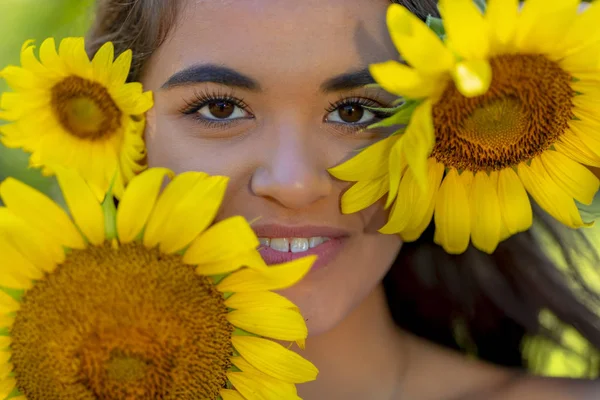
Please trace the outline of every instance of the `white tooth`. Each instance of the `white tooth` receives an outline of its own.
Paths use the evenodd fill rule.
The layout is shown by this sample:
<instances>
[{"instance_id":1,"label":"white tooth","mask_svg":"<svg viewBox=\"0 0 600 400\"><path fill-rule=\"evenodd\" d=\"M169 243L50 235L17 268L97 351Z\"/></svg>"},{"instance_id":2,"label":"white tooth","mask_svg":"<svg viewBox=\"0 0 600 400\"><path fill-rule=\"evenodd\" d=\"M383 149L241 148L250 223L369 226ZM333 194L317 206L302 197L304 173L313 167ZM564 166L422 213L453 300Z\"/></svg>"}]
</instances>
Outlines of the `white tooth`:
<instances>
[{"instance_id":1,"label":"white tooth","mask_svg":"<svg viewBox=\"0 0 600 400\"><path fill-rule=\"evenodd\" d=\"M309 241L309 247L312 248L313 248L323 243L324 242L324 238L320 237L311 237Z\"/></svg>"},{"instance_id":2,"label":"white tooth","mask_svg":"<svg viewBox=\"0 0 600 400\"><path fill-rule=\"evenodd\" d=\"M323 237L323 243L328 241L332 239L328 237Z\"/></svg>"},{"instance_id":3,"label":"white tooth","mask_svg":"<svg viewBox=\"0 0 600 400\"><path fill-rule=\"evenodd\" d=\"M288 252L290 251L290 247L289 240L286 238L272 238L270 241L270 247L275 250L283 252Z\"/></svg>"},{"instance_id":4,"label":"white tooth","mask_svg":"<svg viewBox=\"0 0 600 400\"><path fill-rule=\"evenodd\" d=\"M291 242L290 247L291 252L295 253L307 251L309 248L309 240L305 238L292 238Z\"/></svg>"},{"instance_id":5,"label":"white tooth","mask_svg":"<svg viewBox=\"0 0 600 400\"><path fill-rule=\"evenodd\" d=\"M266 246L270 246L270 238L259 238L259 241L261 245Z\"/></svg>"}]
</instances>

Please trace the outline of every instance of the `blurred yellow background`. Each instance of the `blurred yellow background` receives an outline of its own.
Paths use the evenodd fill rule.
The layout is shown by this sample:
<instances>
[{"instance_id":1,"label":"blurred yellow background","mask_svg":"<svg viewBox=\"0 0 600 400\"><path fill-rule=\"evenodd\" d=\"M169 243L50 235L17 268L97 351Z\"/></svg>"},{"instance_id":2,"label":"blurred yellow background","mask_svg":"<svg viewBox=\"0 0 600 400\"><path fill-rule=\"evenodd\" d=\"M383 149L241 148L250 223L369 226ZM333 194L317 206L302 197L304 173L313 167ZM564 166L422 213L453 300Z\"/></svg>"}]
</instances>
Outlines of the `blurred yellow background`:
<instances>
[{"instance_id":1,"label":"blurred yellow background","mask_svg":"<svg viewBox=\"0 0 600 400\"><path fill-rule=\"evenodd\" d=\"M58 40L68 36L84 36L92 20L94 0L0 0L0 69L9 64L19 65L20 48L25 40L32 39L39 45L46 37L53 36ZM555 344L540 338L534 338L524 342L524 354L530 360L531 368L535 373L556 376L579 376L596 377L600 362L595 358L594 372L575 354L556 348ZM33 186L59 200L61 197L54 179L41 176L38 170L27 168L28 156L20 150L8 149L0 145L0 181L10 175ZM576 353L585 354L595 353L586 341L582 340L574 330L568 329L565 333L565 341ZM586 265L582 268L594 282L600 282L597 266ZM545 323L552 326L556 323L551 316L545 315ZM590 231L599 244L598 228ZM0 93L7 89L4 82L0 79Z\"/></svg>"}]
</instances>

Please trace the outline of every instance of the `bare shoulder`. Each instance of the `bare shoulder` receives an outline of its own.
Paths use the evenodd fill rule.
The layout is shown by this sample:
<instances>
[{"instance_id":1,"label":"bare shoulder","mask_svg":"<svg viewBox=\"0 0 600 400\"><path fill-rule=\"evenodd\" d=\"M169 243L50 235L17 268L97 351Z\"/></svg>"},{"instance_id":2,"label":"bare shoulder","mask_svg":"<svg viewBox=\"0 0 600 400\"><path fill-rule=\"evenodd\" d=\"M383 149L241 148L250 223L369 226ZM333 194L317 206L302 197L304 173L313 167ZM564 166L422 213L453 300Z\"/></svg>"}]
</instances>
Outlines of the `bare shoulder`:
<instances>
[{"instance_id":1,"label":"bare shoulder","mask_svg":"<svg viewBox=\"0 0 600 400\"><path fill-rule=\"evenodd\" d=\"M514 379L500 390L494 396L486 397L490 400L600 400L600 381L569 379L546 378L526 376L524 375Z\"/></svg>"}]
</instances>

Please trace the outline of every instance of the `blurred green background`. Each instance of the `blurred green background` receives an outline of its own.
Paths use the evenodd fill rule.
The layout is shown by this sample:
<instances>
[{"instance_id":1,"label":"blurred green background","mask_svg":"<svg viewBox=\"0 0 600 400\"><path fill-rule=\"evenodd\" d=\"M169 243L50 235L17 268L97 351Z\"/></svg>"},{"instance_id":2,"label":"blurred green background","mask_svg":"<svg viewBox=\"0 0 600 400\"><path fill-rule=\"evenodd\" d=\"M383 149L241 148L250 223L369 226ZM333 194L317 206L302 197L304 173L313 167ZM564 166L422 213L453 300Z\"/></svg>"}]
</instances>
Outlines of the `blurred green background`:
<instances>
[{"instance_id":1,"label":"blurred green background","mask_svg":"<svg viewBox=\"0 0 600 400\"><path fill-rule=\"evenodd\" d=\"M92 21L94 0L0 0L0 69L7 65L19 65L20 48L26 39L34 39L38 46L46 37L53 36L58 40L70 36L83 36ZM13 176L55 197L59 197L55 180L43 177L38 170L27 168L28 156L20 150L8 149L0 144L0 182L8 176ZM5 81L0 80L0 92L6 89Z\"/></svg>"},{"instance_id":2,"label":"blurred green background","mask_svg":"<svg viewBox=\"0 0 600 400\"><path fill-rule=\"evenodd\" d=\"M39 45L46 37L53 36L58 40L70 36L84 36L93 19L94 0L0 0L0 69L9 64L18 65L21 46L25 40L32 39ZM546 375L579 377L584 376L592 377L597 375L597 368L600 364L600 358L594 358L596 371L590 371L590 366L583 363L577 353L586 354L595 353L587 342L581 339L574 330L565 327L565 343L573 349L574 354L558 348L552 343L540 338L533 338L524 343L524 354L530 359L532 370L536 373ZM20 150L8 149L0 145L0 182L8 176L12 176L29 184L50 195L60 201L61 196L54 178L43 177L38 170L27 168L28 156ZM583 269L592 282L600 282L597 266L583 265ZM596 228L589 231L596 242L600 243L600 230ZM545 316L547 324L552 326L556 323L551 316ZM0 79L0 93L7 88L5 83ZM549 250L554 250L551 244Z\"/></svg>"}]
</instances>

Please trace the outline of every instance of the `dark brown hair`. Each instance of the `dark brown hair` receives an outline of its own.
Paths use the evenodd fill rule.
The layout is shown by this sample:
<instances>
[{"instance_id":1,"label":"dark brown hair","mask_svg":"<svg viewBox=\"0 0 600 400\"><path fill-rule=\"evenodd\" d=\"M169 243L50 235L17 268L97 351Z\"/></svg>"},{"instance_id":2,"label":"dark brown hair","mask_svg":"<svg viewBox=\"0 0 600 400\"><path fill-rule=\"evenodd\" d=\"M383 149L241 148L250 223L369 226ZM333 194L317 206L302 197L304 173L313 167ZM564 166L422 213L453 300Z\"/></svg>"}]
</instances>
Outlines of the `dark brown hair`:
<instances>
[{"instance_id":1,"label":"dark brown hair","mask_svg":"<svg viewBox=\"0 0 600 400\"><path fill-rule=\"evenodd\" d=\"M600 307L599 295L588 287L579 270L578 263L584 261L598 265L598 258L591 245L581 233L565 228L536 207L536 229L514 236L502 243L492 255L485 254L473 248L458 256L449 255L433 242L432 225L418 241L405 244L389 274L384 281L392 314L400 326L428 339L453 348L465 348L465 343L457 333L457 325L468 339L468 347L476 349L479 357L503 365L522 365L521 342L525 333L552 335L556 333L542 328L537 320L541 310L549 310L565 323L574 327L595 347L600 349L600 317L589 307ZM105 41L112 41L118 53L128 49L133 49L134 59L130 79L138 80L148 58L163 42L177 19L182 0L99 0L97 18L88 38L89 53L93 54ZM437 15L436 0L393 0L406 6L422 19L429 15ZM547 244L540 243L543 235L557 250L567 268L560 270L546 252Z\"/></svg>"}]
</instances>

